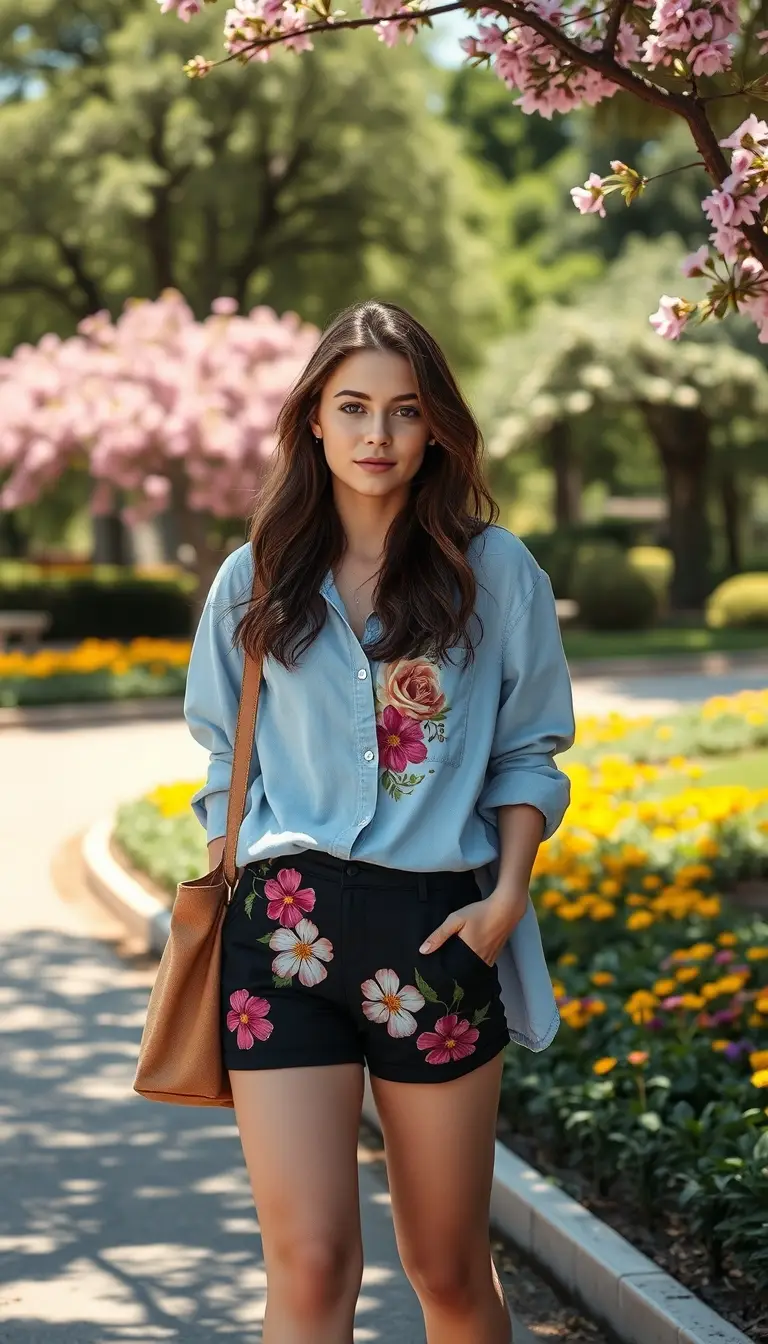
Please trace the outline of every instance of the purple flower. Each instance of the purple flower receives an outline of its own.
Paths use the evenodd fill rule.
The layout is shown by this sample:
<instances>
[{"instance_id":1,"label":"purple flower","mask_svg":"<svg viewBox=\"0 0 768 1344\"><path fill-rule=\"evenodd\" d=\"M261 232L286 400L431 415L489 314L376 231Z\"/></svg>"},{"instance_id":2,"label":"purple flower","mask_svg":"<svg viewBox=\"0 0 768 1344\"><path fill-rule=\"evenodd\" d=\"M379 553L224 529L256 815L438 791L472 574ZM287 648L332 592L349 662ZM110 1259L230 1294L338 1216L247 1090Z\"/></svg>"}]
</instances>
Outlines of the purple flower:
<instances>
[{"instance_id":1,"label":"purple flower","mask_svg":"<svg viewBox=\"0 0 768 1344\"><path fill-rule=\"evenodd\" d=\"M743 1038L742 1040L730 1042L725 1048L723 1053L728 1060L732 1062L737 1062L742 1055L750 1053L753 1049L753 1043Z\"/></svg>"}]
</instances>

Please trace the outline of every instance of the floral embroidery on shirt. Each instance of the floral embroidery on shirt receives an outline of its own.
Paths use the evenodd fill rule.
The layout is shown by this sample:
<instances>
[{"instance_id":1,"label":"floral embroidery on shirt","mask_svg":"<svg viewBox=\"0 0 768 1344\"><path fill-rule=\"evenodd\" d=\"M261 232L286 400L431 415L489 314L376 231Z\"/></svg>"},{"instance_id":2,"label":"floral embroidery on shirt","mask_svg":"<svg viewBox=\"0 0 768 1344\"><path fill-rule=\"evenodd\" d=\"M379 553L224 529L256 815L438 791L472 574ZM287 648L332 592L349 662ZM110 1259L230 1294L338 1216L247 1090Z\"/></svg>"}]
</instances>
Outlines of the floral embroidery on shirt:
<instances>
[{"instance_id":1,"label":"floral embroidery on shirt","mask_svg":"<svg viewBox=\"0 0 768 1344\"><path fill-rule=\"evenodd\" d=\"M230 995L230 1009L226 1020L228 1029L237 1033L237 1046L242 1049L251 1049L255 1040L266 1041L274 1030L274 1023L266 1020L271 1006L266 999L249 995L248 989L239 989Z\"/></svg>"},{"instance_id":2,"label":"floral embroidery on shirt","mask_svg":"<svg viewBox=\"0 0 768 1344\"><path fill-rule=\"evenodd\" d=\"M408 794L425 778L424 774L407 773L409 764L421 764L428 755L427 742L445 742L445 717L450 711L436 665L425 658L409 659L402 658L389 663L381 670L377 687L377 735L382 785L395 801Z\"/></svg>"}]
</instances>

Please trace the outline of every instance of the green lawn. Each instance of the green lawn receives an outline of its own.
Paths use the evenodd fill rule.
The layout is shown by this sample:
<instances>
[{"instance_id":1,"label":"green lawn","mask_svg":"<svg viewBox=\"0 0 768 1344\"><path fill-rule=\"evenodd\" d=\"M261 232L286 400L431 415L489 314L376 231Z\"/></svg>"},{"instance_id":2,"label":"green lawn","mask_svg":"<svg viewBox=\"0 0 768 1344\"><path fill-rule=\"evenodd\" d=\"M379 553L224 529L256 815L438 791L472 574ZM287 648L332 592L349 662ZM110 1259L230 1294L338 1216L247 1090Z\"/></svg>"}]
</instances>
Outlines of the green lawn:
<instances>
[{"instance_id":1,"label":"green lawn","mask_svg":"<svg viewBox=\"0 0 768 1344\"><path fill-rule=\"evenodd\" d=\"M666 656L704 653L712 651L734 652L755 650L768 652L768 632L764 629L736 629L710 630L705 627L675 628L657 628L646 630L622 632L600 632L576 630L565 627L563 631L564 648L570 659L595 659L603 657Z\"/></svg>"},{"instance_id":2,"label":"green lawn","mask_svg":"<svg viewBox=\"0 0 768 1344\"><path fill-rule=\"evenodd\" d=\"M699 758L704 772L699 779L691 781L692 787L702 787L741 784L754 789L768 789L768 747L728 757L718 758L716 762ZM658 780L648 787L648 793L654 796L674 794L686 787L686 782L678 776L668 776Z\"/></svg>"}]
</instances>

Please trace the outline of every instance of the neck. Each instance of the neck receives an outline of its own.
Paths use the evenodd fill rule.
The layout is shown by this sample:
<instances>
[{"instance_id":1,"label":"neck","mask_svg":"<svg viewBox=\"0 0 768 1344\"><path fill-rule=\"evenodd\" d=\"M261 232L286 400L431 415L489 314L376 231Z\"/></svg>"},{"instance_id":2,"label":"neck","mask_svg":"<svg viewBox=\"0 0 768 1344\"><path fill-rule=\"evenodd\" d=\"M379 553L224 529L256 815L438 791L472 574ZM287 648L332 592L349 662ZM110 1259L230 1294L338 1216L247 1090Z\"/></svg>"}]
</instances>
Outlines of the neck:
<instances>
[{"instance_id":1,"label":"neck","mask_svg":"<svg viewBox=\"0 0 768 1344\"><path fill-rule=\"evenodd\" d=\"M372 497L360 494L334 477L333 484L334 502L346 536L348 556L372 566L381 564L386 536L393 521L404 506L409 494L408 486L381 497Z\"/></svg>"}]
</instances>

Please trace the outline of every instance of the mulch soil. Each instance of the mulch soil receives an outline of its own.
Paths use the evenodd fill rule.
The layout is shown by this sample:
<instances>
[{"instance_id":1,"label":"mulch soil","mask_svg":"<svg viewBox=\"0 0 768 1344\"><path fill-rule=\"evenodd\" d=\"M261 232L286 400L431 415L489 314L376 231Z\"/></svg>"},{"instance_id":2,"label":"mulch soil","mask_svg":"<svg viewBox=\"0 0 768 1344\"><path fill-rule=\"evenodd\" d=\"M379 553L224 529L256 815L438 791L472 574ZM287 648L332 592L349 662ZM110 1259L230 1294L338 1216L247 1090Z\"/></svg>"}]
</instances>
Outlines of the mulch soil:
<instances>
[{"instance_id":1,"label":"mulch soil","mask_svg":"<svg viewBox=\"0 0 768 1344\"><path fill-rule=\"evenodd\" d=\"M689 1236L684 1215L666 1215L653 1229L647 1226L640 1211L615 1192L607 1196L601 1195L578 1171L560 1169L546 1157L534 1139L514 1132L501 1116L497 1128L498 1138L516 1154L546 1175L555 1179L564 1190L617 1232L662 1269L694 1293L756 1344L768 1344L768 1296L758 1293L747 1273L735 1266L727 1264L723 1278L713 1278L705 1249Z\"/></svg>"}]
</instances>

